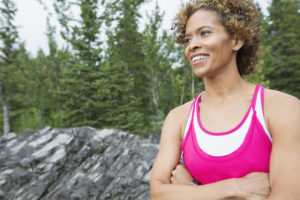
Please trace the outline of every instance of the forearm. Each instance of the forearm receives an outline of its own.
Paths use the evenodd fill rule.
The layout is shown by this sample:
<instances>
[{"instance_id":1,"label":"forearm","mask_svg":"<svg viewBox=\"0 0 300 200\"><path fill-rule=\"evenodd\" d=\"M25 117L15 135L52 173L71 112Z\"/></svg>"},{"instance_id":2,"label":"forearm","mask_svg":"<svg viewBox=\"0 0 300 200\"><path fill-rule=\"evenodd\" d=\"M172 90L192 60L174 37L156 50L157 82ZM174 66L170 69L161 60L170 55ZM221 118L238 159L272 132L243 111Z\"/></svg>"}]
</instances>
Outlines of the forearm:
<instances>
[{"instance_id":1,"label":"forearm","mask_svg":"<svg viewBox=\"0 0 300 200\"><path fill-rule=\"evenodd\" d=\"M279 190L273 190L269 196L264 200L281 200L285 199L292 200L299 200L299 192L297 195L297 191L286 191L286 190L283 186L283 189Z\"/></svg>"},{"instance_id":2,"label":"forearm","mask_svg":"<svg viewBox=\"0 0 300 200\"><path fill-rule=\"evenodd\" d=\"M185 199L194 200L231 200L229 199L236 200L243 200L242 196L239 193L235 184L230 180L222 181L210 184L197 186L185 185L169 184L157 183L151 185L151 200L179 200Z\"/></svg>"}]
</instances>

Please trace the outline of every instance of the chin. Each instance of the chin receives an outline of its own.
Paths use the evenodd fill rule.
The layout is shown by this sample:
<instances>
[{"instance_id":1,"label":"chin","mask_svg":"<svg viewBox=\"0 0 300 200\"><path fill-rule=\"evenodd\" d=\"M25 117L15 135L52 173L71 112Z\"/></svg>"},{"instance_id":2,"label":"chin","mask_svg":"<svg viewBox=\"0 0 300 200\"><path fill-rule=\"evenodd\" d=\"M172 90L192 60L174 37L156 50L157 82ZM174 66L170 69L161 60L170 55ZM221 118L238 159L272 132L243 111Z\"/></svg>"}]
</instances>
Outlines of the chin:
<instances>
[{"instance_id":1,"label":"chin","mask_svg":"<svg viewBox=\"0 0 300 200\"><path fill-rule=\"evenodd\" d=\"M202 69L197 68L193 68L193 69L195 76L202 78L207 76L208 75L207 72L206 72Z\"/></svg>"}]
</instances>

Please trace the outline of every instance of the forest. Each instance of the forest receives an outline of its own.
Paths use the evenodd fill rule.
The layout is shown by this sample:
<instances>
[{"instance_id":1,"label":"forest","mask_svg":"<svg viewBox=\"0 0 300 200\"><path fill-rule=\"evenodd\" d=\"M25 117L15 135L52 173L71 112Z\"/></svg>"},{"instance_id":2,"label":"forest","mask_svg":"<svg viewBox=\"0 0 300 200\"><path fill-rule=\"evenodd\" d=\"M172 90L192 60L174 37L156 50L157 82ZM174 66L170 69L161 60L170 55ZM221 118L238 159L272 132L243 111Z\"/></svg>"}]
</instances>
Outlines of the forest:
<instances>
[{"instance_id":1,"label":"forest","mask_svg":"<svg viewBox=\"0 0 300 200\"><path fill-rule=\"evenodd\" d=\"M0 115L0 136L13 132L17 133L27 129L40 129L46 126L58 128L85 126L91 126L98 129L107 128L117 128L138 135L145 136L152 131L159 131L167 114L171 109L192 99L204 88L202 80L194 75L192 69L184 56L184 46L175 44L174 34L167 30L162 30L161 26L164 15L158 5L147 16L145 27L141 30L139 20L141 18L140 7L150 1L144 0L53 0L53 5L61 27L60 34L67 45L61 47L55 37L57 28L47 19L47 35L49 52L40 49L36 55L32 56L19 36L18 29L14 22L17 10L15 0L1 0L0 7L0 85L1 105L2 111ZM243 78L255 83L259 83L268 88L280 90L300 98L300 4L298 0L272 0L268 9L268 15L261 14L261 47L259 53L259 61L256 72ZM71 12L75 8L80 10L80 16L75 19ZM36 0L43 4L42 0Z\"/></svg>"}]
</instances>

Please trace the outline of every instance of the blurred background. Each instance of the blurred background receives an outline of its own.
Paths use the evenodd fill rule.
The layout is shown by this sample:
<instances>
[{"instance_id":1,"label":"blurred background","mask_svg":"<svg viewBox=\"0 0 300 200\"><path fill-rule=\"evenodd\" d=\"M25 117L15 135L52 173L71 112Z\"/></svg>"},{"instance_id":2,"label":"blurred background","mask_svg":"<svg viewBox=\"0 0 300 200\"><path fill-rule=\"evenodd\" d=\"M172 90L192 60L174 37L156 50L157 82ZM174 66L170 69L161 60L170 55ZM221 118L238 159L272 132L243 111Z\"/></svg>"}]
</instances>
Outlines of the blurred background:
<instances>
[{"instance_id":1,"label":"blurred background","mask_svg":"<svg viewBox=\"0 0 300 200\"><path fill-rule=\"evenodd\" d=\"M173 18L184 1L164 0L159 1L143 0L55 0L51 1L41 0L0 0L0 90L2 111L0 115L0 136L9 132L18 132L28 129L40 129L46 126L66 128L65 127L91 126L99 129L106 128L116 128L143 136L161 129L164 119L171 109L195 97L203 88L202 80L194 75L183 53L184 46L176 45L171 28ZM296 0L276 0L264 1L256 1L261 13L261 24L263 28L261 36L261 45L257 72L244 78L254 83L259 83L269 88L280 90L300 98L300 2Z\"/></svg>"}]
</instances>

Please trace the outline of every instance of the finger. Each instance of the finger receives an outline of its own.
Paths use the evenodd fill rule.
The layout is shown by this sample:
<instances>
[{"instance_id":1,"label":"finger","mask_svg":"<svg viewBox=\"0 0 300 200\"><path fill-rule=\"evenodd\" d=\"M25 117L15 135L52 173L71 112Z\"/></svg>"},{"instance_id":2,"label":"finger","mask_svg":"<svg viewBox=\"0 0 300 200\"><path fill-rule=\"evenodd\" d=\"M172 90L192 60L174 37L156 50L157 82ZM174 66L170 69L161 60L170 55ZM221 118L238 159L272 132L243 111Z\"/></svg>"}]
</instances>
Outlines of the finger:
<instances>
[{"instance_id":1,"label":"finger","mask_svg":"<svg viewBox=\"0 0 300 200\"><path fill-rule=\"evenodd\" d=\"M175 178L173 177L171 177L171 184L178 184Z\"/></svg>"},{"instance_id":2,"label":"finger","mask_svg":"<svg viewBox=\"0 0 300 200\"><path fill-rule=\"evenodd\" d=\"M176 169L171 172L171 176L175 176L176 174Z\"/></svg>"},{"instance_id":3,"label":"finger","mask_svg":"<svg viewBox=\"0 0 300 200\"><path fill-rule=\"evenodd\" d=\"M186 169L185 165L181 163L179 163L176 167L176 168L185 169Z\"/></svg>"}]
</instances>

